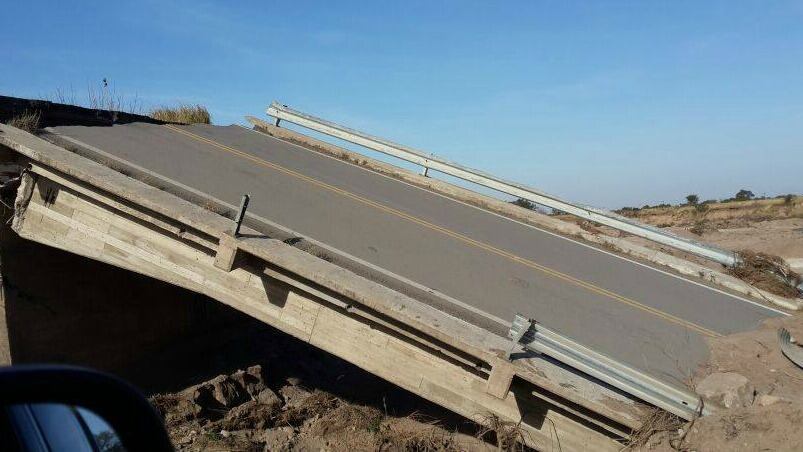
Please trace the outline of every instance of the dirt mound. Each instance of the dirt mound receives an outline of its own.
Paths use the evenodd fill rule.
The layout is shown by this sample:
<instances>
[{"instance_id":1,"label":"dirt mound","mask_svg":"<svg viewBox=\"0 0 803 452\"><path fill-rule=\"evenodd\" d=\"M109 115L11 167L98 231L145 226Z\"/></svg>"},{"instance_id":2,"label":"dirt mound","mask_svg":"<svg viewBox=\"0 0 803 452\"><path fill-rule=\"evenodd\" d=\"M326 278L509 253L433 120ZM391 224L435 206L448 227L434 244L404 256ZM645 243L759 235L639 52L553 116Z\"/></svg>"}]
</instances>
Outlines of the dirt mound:
<instances>
[{"instance_id":1,"label":"dirt mound","mask_svg":"<svg viewBox=\"0 0 803 452\"><path fill-rule=\"evenodd\" d=\"M777 335L778 328L785 327L797 338L803 338L803 315L780 317L767 320L756 330L710 339L711 355L708 363L700 368L692 384L700 390L704 381L714 375L737 375L747 382L743 387L750 391L740 403L732 404L732 409L717 405L715 400L706 399L706 404L715 409L714 413L697 419L684 425L672 424L668 427L652 431L649 438L633 445L635 450L757 451L761 450L786 451L799 450L803 440L803 372L780 352Z\"/></svg>"},{"instance_id":2,"label":"dirt mound","mask_svg":"<svg viewBox=\"0 0 803 452\"><path fill-rule=\"evenodd\" d=\"M725 411L699 420L692 428L688 436L688 444L693 445L693 449L703 451L794 451L799 450L803 441L803 433L800 426L803 421L803 405L788 403L778 403L770 406L756 406Z\"/></svg>"},{"instance_id":3,"label":"dirt mound","mask_svg":"<svg viewBox=\"0 0 803 452\"><path fill-rule=\"evenodd\" d=\"M369 450L397 451L410 450L455 451L493 450L491 446L476 438L446 430L434 421L427 422L414 416L393 417L375 407L349 403L322 390L306 390L292 378L275 391L267 386L262 366L256 365L229 375L220 375L208 381L192 386L177 393L155 395L150 400L163 417L174 445L180 450L324 450L338 451Z\"/></svg>"},{"instance_id":4,"label":"dirt mound","mask_svg":"<svg viewBox=\"0 0 803 452\"><path fill-rule=\"evenodd\" d=\"M660 227L690 227L696 222L703 218L715 228L747 227L752 223L774 219L803 218L803 196L786 195L782 197L741 201L723 202L707 202L700 204L686 204L673 206L667 205L652 207L619 209L617 213Z\"/></svg>"}]
</instances>

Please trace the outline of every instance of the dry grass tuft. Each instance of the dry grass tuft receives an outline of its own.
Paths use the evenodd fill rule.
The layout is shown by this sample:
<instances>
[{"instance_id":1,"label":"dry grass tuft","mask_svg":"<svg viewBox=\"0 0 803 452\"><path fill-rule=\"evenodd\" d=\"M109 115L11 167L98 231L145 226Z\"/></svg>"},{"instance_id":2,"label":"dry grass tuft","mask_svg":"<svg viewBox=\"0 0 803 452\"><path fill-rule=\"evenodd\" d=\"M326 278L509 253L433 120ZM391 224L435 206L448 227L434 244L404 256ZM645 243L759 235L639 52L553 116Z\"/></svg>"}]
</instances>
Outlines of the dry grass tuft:
<instances>
[{"instance_id":1,"label":"dry grass tuft","mask_svg":"<svg viewBox=\"0 0 803 452\"><path fill-rule=\"evenodd\" d=\"M202 207L205 208L204 209L222 216L226 216L228 214L228 210L225 206L221 206L216 203L211 201L212 200L208 200L203 203Z\"/></svg>"},{"instance_id":2,"label":"dry grass tuft","mask_svg":"<svg viewBox=\"0 0 803 452\"><path fill-rule=\"evenodd\" d=\"M801 276L792 270L786 262L780 257L764 253L747 250L738 251L741 263L729 269L729 273L741 279L758 288L777 295L793 298L799 295L798 291L795 287L801 280Z\"/></svg>"},{"instance_id":3,"label":"dry grass tuft","mask_svg":"<svg viewBox=\"0 0 803 452\"><path fill-rule=\"evenodd\" d=\"M310 431L312 435L322 437L334 432L338 432L348 429L375 432L378 430L383 418L382 414L378 409L366 406L346 404L342 404L326 413L315 413L322 416L322 421L312 425Z\"/></svg>"},{"instance_id":4,"label":"dry grass tuft","mask_svg":"<svg viewBox=\"0 0 803 452\"><path fill-rule=\"evenodd\" d=\"M38 111L27 111L13 118L7 122L7 125L23 130L30 133L35 133L40 127L41 113Z\"/></svg>"},{"instance_id":5,"label":"dry grass tuft","mask_svg":"<svg viewBox=\"0 0 803 452\"><path fill-rule=\"evenodd\" d=\"M339 403L338 399L330 394L325 392L316 390L313 394L309 396L299 405L282 412L277 419L277 425L287 425L297 427L306 420L315 417L319 417L336 408Z\"/></svg>"},{"instance_id":6,"label":"dry grass tuft","mask_svg":"<svg viewBox=\"0 0 803 452\"><path fill-rule=\"evenodd\" d=\"M174 107L163 107L155 109L150 112L150 116L155 119L166 122L188 124L211 124L211 117L206 107L199 105L185 105Z\"/></svg>"},{"instance_id":7,"label":"dry grass tuft","mask_svg":"<svg viewBox=\"0 0 803 452\"><path fill-rule=\"evenodd\" d=\"M407 427L402 423L383 425L379 433L378 450L433 451L454 452L465 450L456 440L453 434L439 427L435 421L423 422L426 426L416 425ZM415 423L422 422L413 415L408 418Z\"/></svg>"},{"instance_id":8,"label":"dry grass tuft","mask_svg":"<svg viewBox=\"0 0 803 452\"><path fill-rule=\"evenodd\" d=\"M646 417L640 429L633 431L629 439L626 444L626 449L632 450L640 448L646 445L649 440L656 434L663 434L676 435L679 428L683 425L683 421L675 415L667 412L658 408L653 408Z\"/></svg>"},{"instance_id":9,"label":"dry grass tuft","mask_svg":"<svg viewBox=\"0 0 803 452\"><path fill-rule=\"evenodd\" d=\"M516 423L502 420L497 416L493 414L489 414L480 418L478 423L482 426L476 435L477 439L486 440L491 433L495 436L497 448L504 451L522 451L526 450L525 436L526 432L521 428L520 423Z\"/></svg>"},{"instance_id":10,"label":"dry grass tuft","mask_svg":"<svg viewBox=\"0 0 803 452\"><path fill-rule=\"evenodd\" d=\"M711 228L703 218L699 220L695 221L694 225L688 231L696 235L701 236Z\"/></svg>"}]
</instances>

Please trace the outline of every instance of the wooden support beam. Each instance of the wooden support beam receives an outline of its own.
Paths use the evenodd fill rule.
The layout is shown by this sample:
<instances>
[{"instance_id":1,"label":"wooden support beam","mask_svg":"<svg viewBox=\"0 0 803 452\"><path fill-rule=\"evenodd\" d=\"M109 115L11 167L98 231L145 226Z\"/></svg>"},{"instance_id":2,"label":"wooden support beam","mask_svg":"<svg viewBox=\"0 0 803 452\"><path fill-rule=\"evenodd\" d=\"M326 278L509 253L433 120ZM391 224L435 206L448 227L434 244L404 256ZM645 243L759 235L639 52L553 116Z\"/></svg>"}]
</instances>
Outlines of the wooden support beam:
<instances>
[{"instance_id":1,"label":"wooden support beam","mask_svg":"<svg viewBox=\"0 0 803 452\"><path fill-rule=\"evenodd\" d=\"M503 399L507 396L515 373L515 368L509 361L500 359L494 363L487 383L486 392L495 397Z\"/></svg>"},{"instance_id":2,"label":"wooden support beam","mask_svg":"<svg viewBox=\"0 0 803 452\"><path fill-rule=\"evenodd\" d=\"M229 272L232 270L233 265L237 252L237 240L233 237L225 236L221 236L214 262L214 266L222 270Z\"/></svg>"}]
</instances>

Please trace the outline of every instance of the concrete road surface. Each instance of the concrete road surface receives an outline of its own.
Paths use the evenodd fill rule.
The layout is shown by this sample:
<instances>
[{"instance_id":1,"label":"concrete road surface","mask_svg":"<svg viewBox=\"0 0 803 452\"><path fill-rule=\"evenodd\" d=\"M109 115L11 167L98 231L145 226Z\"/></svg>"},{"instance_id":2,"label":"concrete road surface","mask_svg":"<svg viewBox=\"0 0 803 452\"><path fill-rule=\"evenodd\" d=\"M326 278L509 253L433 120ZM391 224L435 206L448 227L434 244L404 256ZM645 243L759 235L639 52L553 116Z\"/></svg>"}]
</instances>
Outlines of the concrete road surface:
<instances>
[{"instance_id":1,"label":"concrete road surface","mask_svg":"<svg viewBox=\"0 0 803 452\"><path fill-rule=\"evenodd\" d=\"M707 354L705 338L750 329L766 318L783 314L779 311L551 233L427 191L362 168L238 126L167 126L133 124L108 127L57 127L53 131L92 146L236 206L244 192L252 195L249 211L472 306L490 317L510 322L517 311L599 351L658 375L684 379Z\"/></svg>"}]
</instances>

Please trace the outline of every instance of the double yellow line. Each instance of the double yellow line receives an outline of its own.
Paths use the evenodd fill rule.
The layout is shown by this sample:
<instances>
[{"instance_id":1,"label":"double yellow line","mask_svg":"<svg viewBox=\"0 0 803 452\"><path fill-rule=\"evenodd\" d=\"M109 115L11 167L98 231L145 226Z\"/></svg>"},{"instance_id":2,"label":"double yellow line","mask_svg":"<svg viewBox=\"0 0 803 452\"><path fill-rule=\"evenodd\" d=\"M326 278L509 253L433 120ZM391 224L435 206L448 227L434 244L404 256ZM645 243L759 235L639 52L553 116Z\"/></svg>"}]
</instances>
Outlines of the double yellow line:
<instances>
[{"instance_id":1,"label":"double yellow line","mask_svg":"<svg viewBox=\"0 0 803 452\"><path fill-rule=\"evenodd\" d=\"M688 328L704 335L712 337L722 336L714 331L664 312L631 299L527 259L453 231L347 191L289 169L264 160L247 153L193 133L173 125L164 125L169 129L194 140L208 144L218 149L250 161L257 164L280 172L372 207L391 214L489 252L501 256L528 267L542 272L550 276L570 283L597 294L608 297L624 304L649 313L668 321Z\"/></svg>"}]
</instances>

